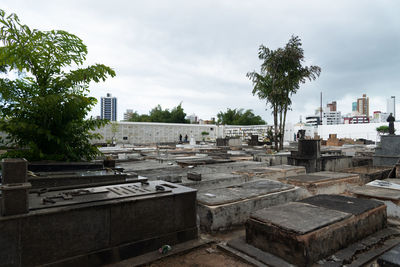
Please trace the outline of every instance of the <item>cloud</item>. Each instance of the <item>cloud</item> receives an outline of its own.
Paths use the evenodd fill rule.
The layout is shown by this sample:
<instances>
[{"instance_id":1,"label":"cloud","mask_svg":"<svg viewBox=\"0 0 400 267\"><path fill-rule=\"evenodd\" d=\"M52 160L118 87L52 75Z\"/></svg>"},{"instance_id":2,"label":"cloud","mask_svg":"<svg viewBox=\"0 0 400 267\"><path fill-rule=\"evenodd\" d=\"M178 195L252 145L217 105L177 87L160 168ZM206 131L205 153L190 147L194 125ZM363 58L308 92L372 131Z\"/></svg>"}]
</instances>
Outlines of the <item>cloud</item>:
<instances>
[{"instance_id":1,"label":"cloud","mask_svg":"<svg viewBox=\"0 0 400 267\"><path fill-rule=\"evenodd\" d=\"M64 29L82 38L89 48L87 64L103 63L116 69L117 76L102 83L91 85L91 94L98 99L109 91L118 98L118 118L122 119L123 112L129 108L145 114L159 103L165 108L172 108L182 101L186 114L194 113L204 119L214 117L218 112L227 108L239 108L252 109L272 124L272 118L269 110L264 102L251 95L252 85L245 75L248 71L259 70L260 62L257 56L258 45L263 44L273 49L284 46L292 34L299 35L303 43L307 65L314 64L322 67L321 76L315 81L304 84L293 98L293 106L288 115L288 121L297 122L300 116L312 115L319 104L319 92L323 92L324 105L329 101L337 101L342 113L352 112L350 102L365 93L370 97L371 108L385 109L386 98L395 95L400 84L398 72L400 65L400 54L398 50L400 43L400 18L397 13L400 7L399 1L320 1L316 0L298 1L226 1L163 1L159 0L141 1L34 1L4 0L1 7L9 13L14 12L18 14L22 22L39 29ZM100 106L96 106L91 115L98 115Z\"/></svg>"}]
</instances>

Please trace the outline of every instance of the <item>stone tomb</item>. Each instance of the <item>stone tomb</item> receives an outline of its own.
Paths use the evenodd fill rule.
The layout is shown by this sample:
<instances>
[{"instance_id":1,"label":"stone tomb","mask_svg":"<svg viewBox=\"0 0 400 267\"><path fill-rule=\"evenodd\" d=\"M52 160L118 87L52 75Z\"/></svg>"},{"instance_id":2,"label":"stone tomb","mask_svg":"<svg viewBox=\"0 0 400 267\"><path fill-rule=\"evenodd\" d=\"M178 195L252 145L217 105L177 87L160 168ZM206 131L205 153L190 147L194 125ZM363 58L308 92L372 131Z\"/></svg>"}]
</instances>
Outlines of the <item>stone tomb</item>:
<instances>
[{"instance_id":1,"label":"stone tomb","mask_svg":"<svg viewBox=\"0 0 400 267\"><path fill-rule=\"evenodd\" d=\"M376 147L374 156L373 157L373 165L376 166L392 166L396 164L400 158L400 135L382 135L380 145Z\"/></svg>"},{"instance_id":2,"label":"stone tomb","mask_svg":"<svg viewBox=\"0 0 400 267\"><path fill-rule=\"evenodd\" d=\"M279 181L301 187L307 190L310 195L323 194L339 194L345 192L348 188L350 184L356 185L360 184L360 179L359 174L334 172L324 171L323 172L319 172L301 175L284 178L279 179Z\"/></svg>"},{"instance_id":3,"label":"stone tomb","mask_svg":"<svg viewBox=\"0 0 400 267\"><path fill-rule=\"evenodd\" d=\"M280 257L286 261L299 266L308 266L317 261L336 252L336 251L386 227L386 206L381 202L335 195L319 195L296 202L292 202L256 211L251 214L250 218L246 223L246 242L255 247Z\"/></svg>"},{"instance_id":4,"label":"stone tomb","mask_svg":"<svg viewBox=\"0 0 400 267\"><path fill-rule=\"evenodd\" d=\"M142 184L136 183L79 189L47 192L40 194L29 194L29 213L25 214L9 216L0 216L0 266L34 266L47 264L62 266L98 266L118 261L156 250L164 244L172 245L197 238L196 213L196 190L162 181L151 181Z\"/></svg>"},{"instance_id":5,"label":"stone tomb","mask_svg":"<svg viewBox=\"0 0 400 267\"><path fill-rule=\"evenodd\" d=\"M370 166L366 165L368 166L360 166L341 170L341 172L348 173L352 173L359 174L360 176L361 183L364 184L368 183L374 180L379 180L387 178L392 168L391 167L377 166Z\"/></svg>"},{"instance_id":6,"label":"stone tomb","mask_svg":"<svg viewBox=\"0 0 400 267\"><path fill-rule=\"evenodd\" d=\"M302 192L298 187L270 180L261 180L253 181L234 186L223 188L212 189L199 192L197 197L198 203L198 214L200 218L200 224L203 229L210 232L229 229L233 227L243 225L249 217L250 213L256 210L296 200L303 198Z\"/></svg>"},{"instance_id":7,"label":"stone tomb","mask_svg":"<svg viewBox=\"0 0 400 267\"><path fill-rule=\"evenodd\" d=\"M400 183L399 179L386 179L384 180L376 180L370 183L363 186L350 188L350 191L352 194L360 198L364 198L378 200L386 204L387 208L387 216L396 219L400 219Z\"/></svg>"}]
</instances>

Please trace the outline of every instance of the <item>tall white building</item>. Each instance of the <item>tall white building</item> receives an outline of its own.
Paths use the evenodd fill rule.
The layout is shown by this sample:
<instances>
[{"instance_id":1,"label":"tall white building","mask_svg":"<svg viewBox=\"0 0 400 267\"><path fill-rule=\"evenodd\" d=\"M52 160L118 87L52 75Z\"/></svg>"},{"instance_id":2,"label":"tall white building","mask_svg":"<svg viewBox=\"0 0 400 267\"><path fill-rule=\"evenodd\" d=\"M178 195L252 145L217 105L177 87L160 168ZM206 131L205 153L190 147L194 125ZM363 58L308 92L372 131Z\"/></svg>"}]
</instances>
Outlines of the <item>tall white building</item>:
<instances>
[{"instance_id":1,"label":"tall white building","mask_svg":"<svg viewBox=\"0 0 400 267\"><path fill-rule=\"evenodd\" d=\"M322 125L332 125L341 124L343 123L341 113L340 111L331 111L329 107L326 107L322 113Z\"/></svg>"},{"instance_id":2,"label":"tall white building","mask_svg":"<svg viewBox=\"0 0 400 267\"><path fill-rule=\"evenodd\" d=\"M106 119L112 121L116 121L117 119L117 99L116 97L112 97L110 93L109 94L108 92L106 97L101 97L101 119Z\"/></svg>"},{"instance_id":3,"label":"tall white building","mask_svg":"<svg viewBox=\"0 0 400 267\"><path fill-rule=\"evenodd\" d=\"M387 98L387 112L388 114L392 113L393 117L396 117L395 110L395 96L391 96L388 100Z\"/></svg>"}]
</instances>

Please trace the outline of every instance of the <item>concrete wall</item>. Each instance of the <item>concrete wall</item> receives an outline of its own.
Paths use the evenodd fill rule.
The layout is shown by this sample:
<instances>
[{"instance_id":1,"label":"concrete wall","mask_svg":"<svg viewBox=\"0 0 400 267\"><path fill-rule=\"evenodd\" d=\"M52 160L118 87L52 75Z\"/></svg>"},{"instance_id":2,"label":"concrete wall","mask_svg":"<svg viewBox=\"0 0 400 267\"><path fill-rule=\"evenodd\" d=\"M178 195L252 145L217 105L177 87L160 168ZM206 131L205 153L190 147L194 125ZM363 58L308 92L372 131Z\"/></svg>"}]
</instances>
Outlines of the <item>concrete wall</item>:
<instances>
[{"instance_id":1,"label":"concrete wall","mask_svg":"<svg viewBox=\"0 0 400 267\"><path fill-rule=\"evenodd\" d=\"M111 123L95 131L101 134L103 138L93 142L102 143L111 142L114 136L115 143L130 144L142 144L159 143L178 142L180 133L182 136L182 140L187 134L189 142L191 137L194 137L196 141L201 141L204 137L200 134L204 131L209 133L205 138L215 139L215 138L223 135L222 129L214 125L183 124L159 123L128 122L127 122L119 122L115 123ZM113 131L113 127L116 129L115 134Z\"/></svg>"},{"instance_id":2,"label":"concrete wall","mask_svg":"<svg viewBox=\"0 0 400 267\"><path fill-rule=\"evenodd\" d=\"M330 134L337 134L337 138L350 138L355 139L362 138L379 142L381 137L377 133L376 128L383 125L388 125L388 123L368 123L366 124L351 124L329 125L322 125L318 126L318 133L322 139L328 139ZM400 122L395 122L395 129L397 129L396 134L400 134Z\"/></svg>"},{"instance_id":3,"label":"concrete wall","mask_svg":"<svg viewBox=\"0 0 400 267\"><path fill-rule=\"evenodd\" d=\"M164 143L175 142L179 141L179 135L181 134L184 140L184 135L188 135L188 142L192 136L197 141L203 140L202 132L207 132L210 134L203 137L207 139L215 140L217 138L222 138L226 136L238 136L242 139L249 139L251 134L259 134L260 138L266 136L267 129L272 126L265 125L245 126L220 125L204 124L188 124L166 123L125 122L113 122L95 131L96 133L100 133L103 137L102 139L92 141L95 143L105 143L110 142L114 139L118 144L141 144Z\"/></svg>"}]
</instances>

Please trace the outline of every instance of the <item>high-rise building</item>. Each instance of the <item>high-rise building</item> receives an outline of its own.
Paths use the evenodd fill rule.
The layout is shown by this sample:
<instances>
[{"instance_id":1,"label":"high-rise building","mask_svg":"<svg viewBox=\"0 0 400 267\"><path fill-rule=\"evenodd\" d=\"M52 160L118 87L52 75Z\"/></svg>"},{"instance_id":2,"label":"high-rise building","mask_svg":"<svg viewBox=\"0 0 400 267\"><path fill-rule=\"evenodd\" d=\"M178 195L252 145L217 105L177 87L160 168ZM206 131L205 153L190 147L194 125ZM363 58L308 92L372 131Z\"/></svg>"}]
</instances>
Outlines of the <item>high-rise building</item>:
<instances>
[{"instance_id":1,"label":"high-rise building","mask_svg":"<svg viewBox=\"0 0 400 267\"><path fill-rule=\"evenodd\" d=\"M395 110L395 96L391 96L388 100L387 98L387 112L388 114L392 113L393 117L396 117Z\"/></svg>"},{"instance_id":2,"label":"high-rise building","mask_svg":"<svg viewBox=\"0 0 400 267\"><path fill-rule=\"evenodd\" d=\"M356 112L357 110L357 102L352 102L352 112Z\"/></svg>"},{"instance_id":3,"label":"high-rise building","mask_svg":"<svg viewBox=\"0 0 400 267\"><path fill-rule=\"evenodd\" d=\"M369 119L369 99L366 95L364 93L362 97L357 99L357 110L360 115L366 115Z\"/></svg>"},{"instance_id":4,"label":"high-rise building","mask_svg":"<svg viewBox=\"0 0 400 267\"><path fill-rule=\"evenodd\" d=\"M133 113L133 109L127 109L125 113L124 114L124 121L128 121L132 116L134 112Z\"/></svg>"},{"instance_id":5,"label":"high-rise building","mask_svg":"<svg viewBox=\"0 0 400 267\"><path fill-rule=\"evenodd\" d=\"M117 119L117 99L116 97L112 97L110 93L109 94L108 92L106 97L101 97L101 119L106 119L112 121L116 121Z\"/></svg>"}]
</instances>

